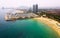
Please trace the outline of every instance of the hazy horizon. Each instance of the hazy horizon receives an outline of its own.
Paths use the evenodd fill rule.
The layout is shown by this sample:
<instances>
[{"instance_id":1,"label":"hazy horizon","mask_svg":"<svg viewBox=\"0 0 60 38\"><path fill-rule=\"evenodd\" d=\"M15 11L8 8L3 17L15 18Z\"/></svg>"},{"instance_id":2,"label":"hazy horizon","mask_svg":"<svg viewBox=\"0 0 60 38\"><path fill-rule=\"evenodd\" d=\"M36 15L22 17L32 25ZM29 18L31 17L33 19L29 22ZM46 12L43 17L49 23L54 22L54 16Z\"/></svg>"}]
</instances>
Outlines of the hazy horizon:
<instances>
[{"instance_id":1,"label":"hazy horizon","mask_svg":"<svg viewBox=\"0 0 60 38\"><path fill-rule=\"evenodd\" d=\"M32 7L33 4L38 4L40 8L49 8L54 7L52 8L56 7L55 8L59 7L60 9L60 0L32 0L34 1L30 0L0 0L0 8L3 7L18 7L23 6Z\"/></svg>"}]
</instances>

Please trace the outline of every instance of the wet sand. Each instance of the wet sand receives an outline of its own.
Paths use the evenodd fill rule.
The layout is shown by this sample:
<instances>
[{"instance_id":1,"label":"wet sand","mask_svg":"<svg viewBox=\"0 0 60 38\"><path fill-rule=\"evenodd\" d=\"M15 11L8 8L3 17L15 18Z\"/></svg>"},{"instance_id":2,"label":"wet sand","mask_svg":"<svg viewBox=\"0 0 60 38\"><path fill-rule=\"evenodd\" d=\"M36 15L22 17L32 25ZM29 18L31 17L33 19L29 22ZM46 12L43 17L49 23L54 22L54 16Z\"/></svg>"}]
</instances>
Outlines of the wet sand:
<instances>
[{"instance_id":1,"label":"wet sand","mask_svg":"<svg viewBox=\"0 0 60 38\"><path fill-rule=\"evenodd\" d=\"M47 18L43 17L38 17L40 18L33 18L36 19L38 21L40 21L44 23L50 27L58 33L60 37L60 26L59 28L60 23L52 19ZM59 24L59 25L58 26L58 24Z\"/></svg>"}]
</instances>

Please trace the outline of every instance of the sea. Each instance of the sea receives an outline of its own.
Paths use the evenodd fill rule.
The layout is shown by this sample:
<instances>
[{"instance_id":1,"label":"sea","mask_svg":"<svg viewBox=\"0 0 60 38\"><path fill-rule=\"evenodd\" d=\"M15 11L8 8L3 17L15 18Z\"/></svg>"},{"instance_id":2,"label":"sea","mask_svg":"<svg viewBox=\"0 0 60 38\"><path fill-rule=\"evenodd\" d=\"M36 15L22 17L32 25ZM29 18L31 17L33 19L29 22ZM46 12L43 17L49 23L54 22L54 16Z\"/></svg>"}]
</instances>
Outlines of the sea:
<instances>
[{"instance_id":1,"label":"sea","mask_svg":"<svg viewBox=\"0 0 60 38\"><path fill-rule=\"evenodd\" d=\"M32 19L21 19L14 21L5 21L4 17L7 12L10 11L11 11L11 9L0 9L0 38L60 38L56 31L55 32L52 28L45 24L41 22L38 22L38 21L31 18ZM13 11L14 10L12 10L12 11Z\"/></svg>"}]
</instances>

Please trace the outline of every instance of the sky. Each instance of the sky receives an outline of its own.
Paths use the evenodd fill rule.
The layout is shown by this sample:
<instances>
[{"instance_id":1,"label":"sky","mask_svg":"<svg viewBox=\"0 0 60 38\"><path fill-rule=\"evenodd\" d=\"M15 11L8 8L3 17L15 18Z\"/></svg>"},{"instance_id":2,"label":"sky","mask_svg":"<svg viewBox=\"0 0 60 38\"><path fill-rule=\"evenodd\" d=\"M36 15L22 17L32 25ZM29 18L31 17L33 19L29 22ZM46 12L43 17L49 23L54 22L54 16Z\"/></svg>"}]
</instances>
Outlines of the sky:
<instances>
[{"instance_id":1,"label":"sky","mask_svg":"<svg viewBox=\"0 0 60 38\"><path fill-rule=\"evenodd\" d=\"M0 8L3 7L18 7L23 6L32 7L33 5L34 4L38 4L39 7L60 7L60 0L0 0Z\"/></svg>"}]
</instances>

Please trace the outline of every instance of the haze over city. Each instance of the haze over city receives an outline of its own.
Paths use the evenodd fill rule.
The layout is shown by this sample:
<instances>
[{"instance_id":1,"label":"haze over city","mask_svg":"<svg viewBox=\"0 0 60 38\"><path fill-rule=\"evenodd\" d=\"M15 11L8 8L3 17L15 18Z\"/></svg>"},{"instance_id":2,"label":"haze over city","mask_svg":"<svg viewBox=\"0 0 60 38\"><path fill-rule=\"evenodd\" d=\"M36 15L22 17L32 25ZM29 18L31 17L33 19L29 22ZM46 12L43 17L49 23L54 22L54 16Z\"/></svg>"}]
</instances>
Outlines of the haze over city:
<instances>
[{"instance_id":1,"label":"haze over city","mask_svg":"<svg viewBox=\"0 0 60 38\"><path fill-rule=\"evenodd\" d=\"M0 38L60 38L60 0L0 0Z\"/></svg>"},{"instance_id":2,"label":"haze over city","mask_svg":"<svg viewBox=\"0 0 60 38\"><path fill-rule=\"evenodd\" d=\"M60 5L60 0L0 0L0 8L3 7L18 7L23 6L32 7L33 4L38 4L39 6L40 7L45 8L49 7L47 8L51 7L49 8L53 7L51 8L55 7L59 7Z\"/></svg>"}]
</instances>

